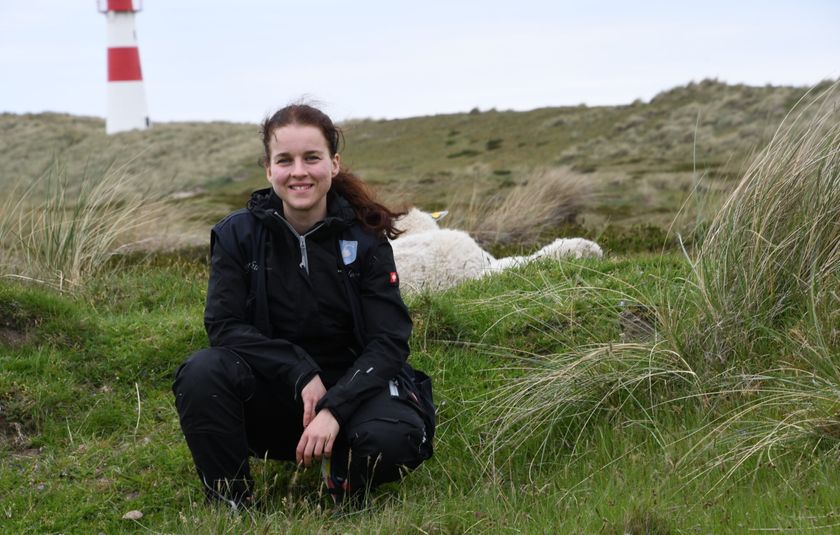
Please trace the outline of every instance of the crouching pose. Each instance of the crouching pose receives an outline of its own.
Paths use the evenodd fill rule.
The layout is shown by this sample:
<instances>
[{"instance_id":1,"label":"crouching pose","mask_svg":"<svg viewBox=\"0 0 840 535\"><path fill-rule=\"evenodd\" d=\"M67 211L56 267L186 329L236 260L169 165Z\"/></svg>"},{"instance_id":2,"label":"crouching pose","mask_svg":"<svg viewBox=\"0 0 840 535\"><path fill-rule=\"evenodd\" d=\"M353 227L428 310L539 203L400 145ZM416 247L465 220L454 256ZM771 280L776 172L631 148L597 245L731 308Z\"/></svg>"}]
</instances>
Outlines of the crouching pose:
<instances>
[{"instance_id":1,"label":"crouching pose","mask_svg":"<svg viewBox=\"0 0 840 535\"><path fill-rule=\"evenodd\" d=\"M357 499L377 484L395 480L431 456L435 421L429 378L406 363L412 322L400 295L398 277L388 237L395 238L394 213L375 201L359 178L341 168L338 150L340 131L324 113L309 105L292 105L278 111L261 125L266 175L271 187L254 193L245 209L234 212L214 227L211 236L211 267L204 321L212 347L195 352L178 369L173 387L181 426L207 496L235 507L251 503L253 486L248 456L295 461L307 466L319 460L329 491L338 504L348 495Z\"/></svg>"}]
</instances>

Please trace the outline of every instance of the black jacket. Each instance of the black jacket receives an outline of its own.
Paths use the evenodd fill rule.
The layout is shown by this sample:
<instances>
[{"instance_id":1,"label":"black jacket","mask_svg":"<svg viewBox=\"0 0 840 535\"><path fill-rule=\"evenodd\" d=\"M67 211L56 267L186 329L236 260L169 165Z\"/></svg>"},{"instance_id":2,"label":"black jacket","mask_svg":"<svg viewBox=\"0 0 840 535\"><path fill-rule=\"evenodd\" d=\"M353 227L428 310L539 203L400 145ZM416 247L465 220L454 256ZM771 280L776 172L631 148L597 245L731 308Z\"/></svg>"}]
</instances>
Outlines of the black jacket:
<instances>
[{"instance_id":1,"label":"black jacket","mask_svg":"<svg viewBox=\"0 0 840 535\"><path fill-rule=\"evenodd\" d=\"M292 341L274 336L269 310L266 269L267 244L283 244L296 243L299 247L285 246L283 250L274 245L270 255L293 255L300 269L308 272L305 237L298 236L271 202L271 189L254 192L247 208L234 212L215 226L211 234L211 268L205 312L205 325L211 345L228 348L246 360L255 372L272 381L284 381L296 396L312 377L322 371L318 362ZM330 227L336 238L336 272L341 279L352 316L353 329L358 355L318 404L317 409L329 408L341 426L363 401L387 386L388 381L400 375L413 376L406 362L409 352L408 341L411 331L411 319L401 298L391 246L384 237L376 237L359 223L346 200L330 192L328 199L328 216L320 225ZM292 233L296 240L270 240L269 233Z\"/></svg>"}]
</instances>

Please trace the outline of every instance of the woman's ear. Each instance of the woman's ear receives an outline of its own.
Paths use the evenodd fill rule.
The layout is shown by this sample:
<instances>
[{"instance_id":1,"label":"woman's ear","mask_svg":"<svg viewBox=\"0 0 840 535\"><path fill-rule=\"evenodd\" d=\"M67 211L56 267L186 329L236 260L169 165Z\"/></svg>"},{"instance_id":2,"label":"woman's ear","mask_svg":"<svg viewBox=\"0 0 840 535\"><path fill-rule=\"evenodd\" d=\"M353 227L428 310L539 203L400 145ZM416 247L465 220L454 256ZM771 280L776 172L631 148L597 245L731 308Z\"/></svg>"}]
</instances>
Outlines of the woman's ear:
<instances>
[{"instance_id":1,"label":"woman's ear","mask_svg":"<svg viewBox=\"0 0 840 535\"><path fill-rule=\"evenodd\" d=\"M340 154L337 153L333 156L332 161L332 177L335 177L340 171Z\"/></svg>"}]
</instances>

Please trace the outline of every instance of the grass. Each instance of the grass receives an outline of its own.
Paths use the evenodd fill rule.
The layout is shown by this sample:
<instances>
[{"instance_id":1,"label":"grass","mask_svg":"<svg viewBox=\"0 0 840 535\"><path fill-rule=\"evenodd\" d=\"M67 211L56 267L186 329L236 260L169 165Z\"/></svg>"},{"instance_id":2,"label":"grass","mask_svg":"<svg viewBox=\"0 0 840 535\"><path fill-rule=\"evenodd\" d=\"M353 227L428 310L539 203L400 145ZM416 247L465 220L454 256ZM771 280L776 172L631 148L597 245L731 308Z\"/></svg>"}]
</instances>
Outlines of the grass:
<instances>
[{"instance_id":1,"label":"grass","mask_svg":"<svg viewBox=\"0 0 840 535\"><path fill-rule=\"evenodd\" d=\"M414 323L411 362L434 377L439 420L435 456L398 485L383 486L367 510L333 518L315 472L276 462L253 462L264 509L236 516L205 506L172 402L171 375L185 356L207 344L201 321L207 274L206 257L192 249L126 256L119 264L109 254L68 293L21 279L0 278L0 529L10 533L109 532L222 533L646 533L784 531L831 531L836 528L837 454L840 450L840 331L840 277L837 268L837 125L830 107L803 117L805 129L783 129L734 188L734 193L688 252L615 254L604 259L538 263L462 285L443 293L420 293L407 298ZM469 121L494 124L505 112L485 112L445 120L440 157L469 148L498 155L525 140L488 129L478 138ZM729 89L700 83L661 95L648 105L630 105L620 135L668 110L694 111L709 92L717 99ZM544 128L578 127L592 133L616 124L605 110L590 110L593 122L581 127L576 110L541 110ZM518 181L523 169L491 162L490 181ZM595 175L618 160L636 158L620 151L570 165L596 166ZM0 220L14 223L3 237L19 236L20 210L7 200ZM740 87L737 96L713 104L731 110L762 92ZM59 197L49 205L55 214L72 213L76 205ZM703 127L737 133L739 124L716 120ZM671 240L675 233L643 237L639 241ZM543 150L536 137L522 152ZM130 510L144 513L138 520L122 519ZM390 143L388 137L372 137L371 145ZM589 143L598 154L610 144ZM405 166L421 165L407 154Z\"/></svg>"},{"instance_id":2,"label":"grass","mask_svg":"<svg viewBox=\"0 0 840 535\"><path fill-rule=\"evenodd\" d=\"M560 443L576 452L582 436L591 434L602 414L621 419L636 413L635 424L646 429L665 452L679 452L672 462L683 471L686 485L700 478L706 486L705 495L717 495L747 481L763 467L777 468L784 460L805 471L823 454L834 455L840 445L840 396L840 343L837 335L840 273L840 130L836 108L836 86L814 97L809 105L821 107L815 119L798 122L804 113L783 124L767 148L760 154L711 223L695 257L688 259L689 271L678 277L658 269L660 285L646 288L627 281L618 293L633 304L629 312L646 326L643 342L630 344L599 340L597 331L589 337L596 345L563 344L560 351L515 357L520 375L492 391L484 408L492 431L487 448L492 455L501 450L507 459L524 451L539 462ZM504 301L538 303L544 295L563 297L592 288L567 280ZM706 421L695 421L682 435L673 433L669 413L684 411L707 410ZM617 292L605 284L593 290L601 298ZM535 320L531 309L516 311ZM562 304L554 311L563 318Z\"/></svg>"},{"instance_id":3,"label":"grass","mask_svg":"<svg viewBox=\"0 0 840 535\"><path fill-rule=\"evenodd\" d=\"M647 380L624 382L640 402L621 394L575 408L585 418L573 415L545 435L536 425L516 455L489 457L489 433L480 402L498 385L524 381L525 370L511 370L508 347L521 348L534 354L533 367L583 340L621 340L618 318L627 283L640 289L657 287L661 276L688 272L690 266L676 255L664 262L658 257L536 265L466 285L444 294L417 295L409 303L416 326L412 342L412 362L434 376L440 421L435 457L399 485L390 485L378 493L370 509L341 519L331 518L316 473L273 462L254 462L256 477L268 506L252 515L234 516L204 507L169 391L172 372L186 355L206 343L200 320L207 267L198 261L151 259L96 278L83 293L58 295L42 287L1 282L0 302L18 318L13 328L30 334L4 346L0 359L0 492L4 497L0 520L6 532L20 533L148 530L167 533L316 532L386 533L539 532L629 532L693 530L736 533L741 527L810 527L831 523L836 470L828 470L834 451L827 447L801 460L786 455L771 468L746 466L750 484L732 484L708 492L732 465L708 461L730 450L725 441L701 452L692 446L714 444L691 431L713 423L715 415L727 414L724 404L710 410L690 399L655 408L656 419L651 419ZM565 329L552 329L550 310L562 306ZM616 369L588 393L609 392L609 380L625 372ZM139 521L121 520L132 509L145 513ZM24 439L11 439L17 432L11 421L20 423ZM597 382L598 374L580 374Z\"/></svg>"},{"instance_id":4,"label":"grass","mask_svg":"<svg viewBox=\"0 0 840 535\"><path fill-rule=\"evenodd\" d=\"M478 192L473 189L468 206L454 212L451 217L442 221L445 226L466 231L484 247L496 247L514 244L526 247L535 246L542 235L552 230L574 223L592 196L584 177L563 169L542 169L534 171L520 186L502 192L496 198L480 201Z\"/></svg>"},{"instance_id":5,"label":"grass","mask_svg":"<svg viewBox=\"0 0 840 535\"><path fill-rule=\"evenodd\" d=\"M685 341L678 349L694 362L713 360L725 363L731 360L752 361L769 347L779 347L779 340L789 337L792 330L802 330L806 346L819 348L821 359L827 361L839 348L826 320L834 317L831 306L836 304L840 266L840 130L833 104L835 91L816 99L815 107L821 103L825 108L816 121L803 125L795 121L784 124L770 144L758 157L710 224L704 241L693 261L693 275L683 294L672 306L674 338ZM768 367L774 365L773 359L762 363Z\"/></svg>"},{"instance_id":6,"label":"grass","mask_svg":"<svg viewBox=\"0 0 840 535\"><path fill-rule=\"evenodd\" d=\"M0 207L0 244L3 252L0 258L0 266L5 276L31 279L55 286L62 290L78 287L106 267L113 257L137 245L138 233L154 224L159 224L164 205L146 190L128 188L125 184L134 182L134 177L123 167L112 168L97 176L85 176L79 181L72 181L60 163L55 162L43 176L25 188L19 184L14 187L12 196Z\"/></svg>"}]
</instances>

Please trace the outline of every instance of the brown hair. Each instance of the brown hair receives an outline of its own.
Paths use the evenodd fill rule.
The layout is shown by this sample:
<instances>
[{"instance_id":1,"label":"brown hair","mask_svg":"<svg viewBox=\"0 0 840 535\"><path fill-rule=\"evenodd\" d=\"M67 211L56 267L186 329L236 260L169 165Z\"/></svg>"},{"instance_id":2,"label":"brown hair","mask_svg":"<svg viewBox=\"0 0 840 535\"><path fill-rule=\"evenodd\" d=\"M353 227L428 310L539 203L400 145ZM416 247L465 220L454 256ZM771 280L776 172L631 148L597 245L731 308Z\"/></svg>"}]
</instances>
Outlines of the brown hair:
<instances>
[{"instance_id":1,"label":"brown hair","mask_svg":"<svg viewBox=\"0 0 840 535\"><path fill-rule=\"evenodd\" d=\"M379 236L384 235L391 239L396 238L401 232L394 227L394 220L405 213L392 211L376 200L374 193L360 178L342 166L336 176L332 178L331 189L346 199L354 209L357 219ZM270 143L273 132L279 128L293 124L317 127L322 133L327 143L331 158L339 152L339 146L343 139L343 133L324 112L308 104L291 104L277 111L263 121L260 131L264 148L264 154L261 164L267 168L270 162Z\"/></svg>"}]
</instances>

